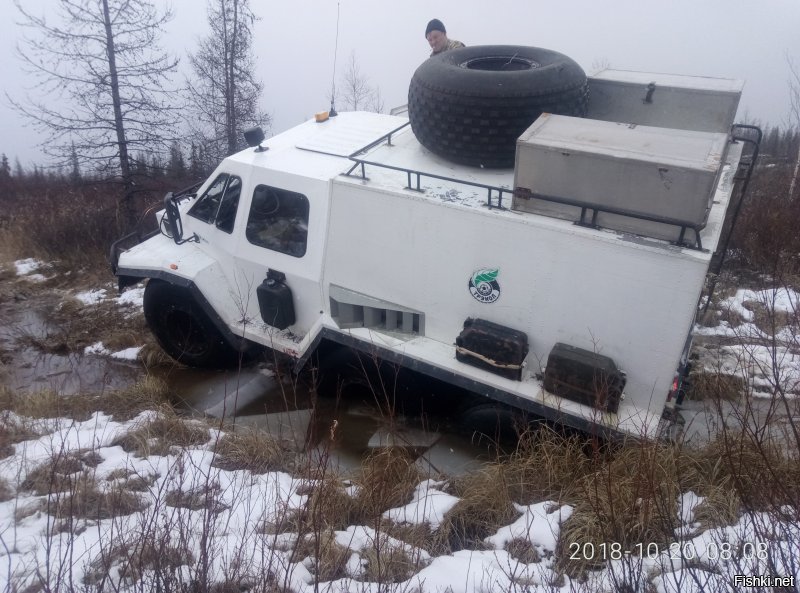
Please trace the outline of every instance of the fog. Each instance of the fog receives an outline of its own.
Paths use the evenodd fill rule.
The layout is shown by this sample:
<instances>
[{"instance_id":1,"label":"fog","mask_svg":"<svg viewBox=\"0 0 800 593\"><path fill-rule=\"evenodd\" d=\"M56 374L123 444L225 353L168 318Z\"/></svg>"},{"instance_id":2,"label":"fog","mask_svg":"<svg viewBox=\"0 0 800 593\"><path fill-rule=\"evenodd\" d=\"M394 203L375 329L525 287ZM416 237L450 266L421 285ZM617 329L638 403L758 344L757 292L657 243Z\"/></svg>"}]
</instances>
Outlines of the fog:
<instances>
[{"instance_id":1,"label":"fog","mask_svg":"<svg viewBox=\"0 0 800 593\"><path fill-rule=\"evenodd\" d=\"M250 1L260 20L256 23L254 50L264 90L261 107L273 116L272 134L280 132L328 108L335 61L337 78L343 73L351 55L355 55L363 75L380 90L386 110L405 103L409 80L415 69L431 52L424 37L425 24L432 18L440 18L448 28L448 35L469 45L488 44L536 45L562 52L577 61L590 75L600 64L620 69L744 79L746 83L738 119L784 125L790 123L787 54L800 64L800 2L796 0L766 0L757 3L738 0L672 0L666 3L649 0L577 0L558 2L496 0L488 3L471 0L427 2L411 0L401 3L360 0L296 0L292 2ZM188 70L186 57L207 30L203 0L173 0L174 17L162 41L166 49L182 58L181 70ZM20 37L19 17L11 0L1 0L0 41L5 52L0 68L3 90L16 99L35 92L13 50ZM42 140L2 98L0 108L0 151L26 165L47 162L36 145ZM28 11L51 12L56 0L24 0ZM337 7L339 20L337 49Z\"/></svg>"}]
</instances>

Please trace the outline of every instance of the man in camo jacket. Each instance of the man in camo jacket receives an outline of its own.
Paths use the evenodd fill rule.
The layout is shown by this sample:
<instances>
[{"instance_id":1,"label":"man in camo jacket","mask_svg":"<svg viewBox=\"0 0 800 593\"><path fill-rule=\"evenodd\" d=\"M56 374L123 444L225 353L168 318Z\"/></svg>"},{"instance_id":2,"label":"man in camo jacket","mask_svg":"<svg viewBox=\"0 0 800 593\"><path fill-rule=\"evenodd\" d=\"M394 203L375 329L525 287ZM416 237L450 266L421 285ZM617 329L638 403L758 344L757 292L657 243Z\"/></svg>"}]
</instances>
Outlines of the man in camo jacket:
<instances>
[{"instance_id":1,"label":"man in camo jacket","mask_svg":"<svg viewBox=\"0 0 800 593\"><path fill-rule=\"evenodd\" d=\"M448 39L444 25L439 19L432 19L428 24L425 31L425 36L432 50L431 57L448 50L466 47L461 41Z\"/></svg>"}]
</instances>

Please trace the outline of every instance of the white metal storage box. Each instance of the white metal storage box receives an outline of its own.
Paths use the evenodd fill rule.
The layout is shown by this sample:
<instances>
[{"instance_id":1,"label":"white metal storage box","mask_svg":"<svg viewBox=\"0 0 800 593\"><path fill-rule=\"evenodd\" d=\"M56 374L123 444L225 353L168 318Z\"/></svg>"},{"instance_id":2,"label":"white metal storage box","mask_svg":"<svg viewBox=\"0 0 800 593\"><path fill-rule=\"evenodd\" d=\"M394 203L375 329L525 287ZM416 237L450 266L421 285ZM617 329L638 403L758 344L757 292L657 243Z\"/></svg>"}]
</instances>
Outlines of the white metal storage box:
<instances>
[{"instance_id":1,"label":"white metal storage box","mask_svg":"<svg viewBox=\"0 0 800 593\"><path fill-rule=\"evenodd\" d=\"M744 84L742 80L636 72L606 69L589 78L589 92L588 117L594 119L709 132L728 132L734 120Z\"/></svg>"},{"instance_id":2,"label":"white metal storage box","mask_svg":"<svg viewBox=\"0 0 800 593\"><path fill-rule=\"evenodd\" d=\"M728 134L670 129L543 114L517 140L513 209L577 221L581 220L604 227L672 241L695 242L695 232L705 225L728 145Z\"/></svg>"}]
</instances>

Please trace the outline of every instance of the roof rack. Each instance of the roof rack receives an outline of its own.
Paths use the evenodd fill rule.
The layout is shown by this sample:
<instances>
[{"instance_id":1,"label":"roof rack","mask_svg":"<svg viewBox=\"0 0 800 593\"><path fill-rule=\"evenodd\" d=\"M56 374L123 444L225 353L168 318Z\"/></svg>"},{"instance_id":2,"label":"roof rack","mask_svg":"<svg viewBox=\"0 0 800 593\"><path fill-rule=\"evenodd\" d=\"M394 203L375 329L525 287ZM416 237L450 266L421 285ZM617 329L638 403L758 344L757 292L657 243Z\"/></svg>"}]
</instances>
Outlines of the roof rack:
<instances>
[{"instance_id":1,"label":"roof rack","mask_svg":"<svg viewBox=\"0 0 800 593\"><path fill-rule=\"evenodd\" d=\"M503 204L504 195L509 194L525 199L536 199L561 204L579 207L581 211L578 220L572 221L577 225L597 229L605 228L598 224L598 215L602 213L617 215L675 226L681 229L678 240L673 243L682 247L703 251L700 234L701 228L670 218L642 214L612 207L586 203L556 196L535 193L526 188L512 189L429 173L409 168L369 160L363 157L370 150L384 143L392 146L392 136L409 126L410 122L407 122L349 155L349 159L354 162L353 166L342 175L367 180L366 167L371 166L403 172L407 174L407 184L404 189L423 193L425 190L420 187L422 178L436 179L484 189L488 192L486 204L489 209L508 209ZM694 230L695 243L686 242L686 230ZM360 168L360 173L353 173Z\"/></svg>"},{"instance_id":2,"label":"roof rack","mask_svg":"<svg viewBox=\"0 0 800 593\"><path fill-rule=\"evenodd\" d=\"M423 177L441 180L479 188L487 190L487 208L492 209L507 209L503 204L503 194L513 194L512 189L444 176L368 160L358 155L363 155L373 148L384 143L391 145L392 135L409 126L410 122L407 122L348 156L355 164L343 175L353 177L359 177L366 180L366 165L404 172L407 176L407 185L403 188L421 193L425 191L421 187L421 181ZM360 166L360 174L352 174Z\"/></svg>"}]
</instances>

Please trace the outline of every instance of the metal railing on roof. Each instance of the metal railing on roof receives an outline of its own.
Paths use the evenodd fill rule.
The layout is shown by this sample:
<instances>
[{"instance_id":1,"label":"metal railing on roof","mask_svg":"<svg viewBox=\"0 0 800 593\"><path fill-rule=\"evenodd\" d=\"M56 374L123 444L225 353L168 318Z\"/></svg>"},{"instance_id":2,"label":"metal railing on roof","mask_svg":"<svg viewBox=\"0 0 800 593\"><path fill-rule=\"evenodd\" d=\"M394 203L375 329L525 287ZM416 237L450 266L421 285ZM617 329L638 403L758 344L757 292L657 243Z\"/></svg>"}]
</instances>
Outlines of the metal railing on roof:
<instances>
[{"instance_id":1,"label":"metal railing on roof","mask_svg":"<svg viewBox=\"0 0 800 593\"><path fill-rule=\"evenodd\" d=\"M426 191L422 187L422 178L436 179L483 189L487 191L487 208L506 209L503 205L503 195L513 193L512 189L420 171L413 169L369 160L360 157L376 146L385 143L391 145L392 136L408 126L411 122L407 122L351 154L347 157L355 163L344 175L354 177L358 177L367 180L366 167L371 166L407 173L407 184L404 189L420 192ZM352 173L360 167L360 175Z\"/></svg>"},{"instance_id":2,"label":"metal railing on roof","mask_svg":"<svg viewBox=\"0 0 800 593\"><path fill-rule=\"evenodd\" d=\"M535 193L526 188L512 189L429 173L409 168L368 160L360 156L381 144L391 145L392 136L407 127L411 122L407 122L348 156L355 163L344 175L368 180L365 167L371 166L403 172L407 174L407 185L404 189L420 192L426 191L421 186L421 178L431 178L484 189L488 192L486 204L489 209L507 209L503 204L504 194L511 194L523 199L535 199L580 208L580 216L574 223L581 226L598 229L603 227L598 224L598 214L612 214L676 227L680 229L678 239L671 242L680 246L703 251L700 233L704 225L695 225L679 220L661 216L655 216L597 204L588 204L583 201ZM687 235L688 230L694 231L694 242L688 242ZM360 175L352 174L360 166Z\"/></svg>"}]
</instances>

